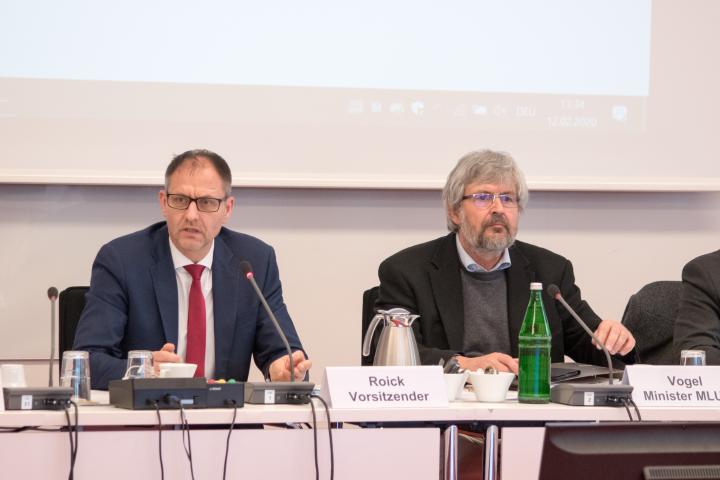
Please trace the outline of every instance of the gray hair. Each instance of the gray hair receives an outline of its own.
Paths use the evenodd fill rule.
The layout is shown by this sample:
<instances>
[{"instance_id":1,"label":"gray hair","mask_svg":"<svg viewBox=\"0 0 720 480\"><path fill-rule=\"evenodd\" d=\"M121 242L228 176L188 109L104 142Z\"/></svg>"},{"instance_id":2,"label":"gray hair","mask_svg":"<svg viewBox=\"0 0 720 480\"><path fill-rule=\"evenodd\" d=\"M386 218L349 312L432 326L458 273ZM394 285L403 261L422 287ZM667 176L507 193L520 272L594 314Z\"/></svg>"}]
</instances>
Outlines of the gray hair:
<instances>
[{"instance_id":1,"label":"gray hair","mask_svg":"<svg viewBox=\"0 0 720 480\"><path fill-rule=\"evenodd\" d=\"M528 188L523 174L512 157L507 153L488 150L472 151L462 157L448 176L442 195L447 217L447 226L450 231L457 232L459 227L451 219L450 212L456 212L461 205L466 186L476 182L494 184L510 183L514 184L520 210L523 211L529 196Z\"/></svg>"}]
</instances>

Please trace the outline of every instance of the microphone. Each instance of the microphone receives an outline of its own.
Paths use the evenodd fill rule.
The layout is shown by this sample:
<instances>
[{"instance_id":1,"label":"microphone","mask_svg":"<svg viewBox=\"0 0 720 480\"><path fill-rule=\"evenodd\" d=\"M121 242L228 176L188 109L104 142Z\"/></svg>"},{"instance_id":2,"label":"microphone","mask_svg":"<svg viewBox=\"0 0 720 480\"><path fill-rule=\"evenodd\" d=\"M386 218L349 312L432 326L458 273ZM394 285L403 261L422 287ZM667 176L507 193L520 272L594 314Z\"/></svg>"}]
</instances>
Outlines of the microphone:
<instances>
[{"instance_id":1,"label":"microphone","mask_svg":"<svg viewBox=\"0 0 720 480\"><path fill-rule=\"evenodd\" d=\"M295 382L294 373L294 363L290 346L287 338L281 328L277 319L268 304L264 296L258 286L255 280L250 263L246 261L241 261L240 266L247 279L253 287L265 310L272 322L280 337L283 342L289 357L290 363L290 382Z\"/></svg>"},{"instance_id":2,"label":"microphone","mask_svg":"<svg viewBox=\"0 0 720 480\"><path fill-rule=\"evenodd\" d=\"M251 264L247 261L240 261L240 267L246 278L252 286L283 343L288 354L290 366L290 382L247 382L245 392L245 402L259 404L276 404L283 403L300 404L309 402L314 385L309 382L295 382L294 369L294 362L290 345L276 317L267 302L255 279Z\"/></svg>"},{"instance_id":3,"label":"microphone","mask_svg":"<svg viewBox=\"0 0 720 480\"><path fill-rule=\"evenodd\" d=\"M613 385L613 379L614 373L610 354L605 345L597 337L587 325L564 299L558 286L551 284L545 290L551 297L560 302L576 321L604 352L608 366L609 374L609 380L608 385L600 384L579 384L563 383L554 385L551 391L551 401L571 405L599 405L622 406L624 401L631 399L632 386L626 385Z\"/></svg>"},{"instance_id":4,"label":"microphone","mask_svg":"<svg viewBox=\"0 0 720 480\"><path fill-rule=\"evenodd\" d=\"M50 301L51 305L51 344L49 362L49 375L48 386L51 387L53 386L53 365L55 353L55 325L56 321L55 314L55 304L57 300L58 296L58 289L55 287L50 287L47 291L47 296Z\"/></svg>"},{"instance_id":5,"label":"microphone","mask_svg":"<svg viewBox=\"0 0 720 480\"><path fill-rule=\"evenodd\" d=\"M587 325L564 299L559 288L554 284L549 284L546 290L549 295L561 303L564 307L585 331L590 335L597 345L601 347L606 357L609 371L609 384L613 384L613 375L614 375L611 358L610 354L603 342L600 341Z\"/></svg>"}]
</instances>

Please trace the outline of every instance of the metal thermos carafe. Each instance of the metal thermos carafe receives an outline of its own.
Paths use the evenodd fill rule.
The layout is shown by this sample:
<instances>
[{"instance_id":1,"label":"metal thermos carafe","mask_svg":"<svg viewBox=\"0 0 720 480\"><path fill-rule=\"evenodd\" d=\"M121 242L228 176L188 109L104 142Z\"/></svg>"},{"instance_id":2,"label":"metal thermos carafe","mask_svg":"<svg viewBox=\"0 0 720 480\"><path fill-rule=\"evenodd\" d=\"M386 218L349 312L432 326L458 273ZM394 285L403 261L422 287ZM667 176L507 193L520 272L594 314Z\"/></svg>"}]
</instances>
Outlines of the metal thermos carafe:
<instances>
[{"instance_id":1,"label":"metal thermos carafe","mask_svg":"<svg viewBox=\"0 0 720 480\"><path fill-rule=\"evenodd\" d=\"M371 322L366 333L363 344L363 356L369 356L373 335L379 323L383 322L384 327L380 335L373 362L373 366L405 366L420 365L419 353L412 326L413 321L420 317L400 308L394 308L389 310L379 310Z\"/></svg>"}]
</instances>

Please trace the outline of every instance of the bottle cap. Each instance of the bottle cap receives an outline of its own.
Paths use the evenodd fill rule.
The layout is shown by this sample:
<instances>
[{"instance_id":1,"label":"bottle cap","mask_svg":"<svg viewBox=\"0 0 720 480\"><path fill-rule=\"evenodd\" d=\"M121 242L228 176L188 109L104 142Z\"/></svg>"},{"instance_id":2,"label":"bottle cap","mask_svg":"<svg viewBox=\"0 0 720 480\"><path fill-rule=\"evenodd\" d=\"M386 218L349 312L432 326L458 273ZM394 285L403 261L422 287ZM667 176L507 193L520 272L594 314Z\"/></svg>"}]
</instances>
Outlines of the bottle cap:
<instances>
[{"instance_id":1,"label":"bottle cap","mask_svg":"<svg viewBox=\"0 0 720 480\"><path fill-rule=\"evenodd\" d=\"M530 284L530 290L541 290L543 289L542 284L541 282L533 282L531 283Z\"/></svg>"}]
</instances>

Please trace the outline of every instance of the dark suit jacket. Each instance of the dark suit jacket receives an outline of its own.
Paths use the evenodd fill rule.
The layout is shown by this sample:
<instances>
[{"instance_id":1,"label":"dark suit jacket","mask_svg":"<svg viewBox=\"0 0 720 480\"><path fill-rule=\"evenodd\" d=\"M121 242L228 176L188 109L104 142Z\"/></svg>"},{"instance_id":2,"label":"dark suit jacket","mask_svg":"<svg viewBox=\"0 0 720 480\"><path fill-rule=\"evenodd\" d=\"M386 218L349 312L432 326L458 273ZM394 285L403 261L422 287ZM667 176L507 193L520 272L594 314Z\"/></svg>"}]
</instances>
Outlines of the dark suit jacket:
<instances>
[{"instance_id":1,"label":"dark suit jacket","mask_svg":"<svg viewBox=\"0 0 720 480\"><path fill-rule=\"evenodd\" d=\"M92 388L107 389L109 380L121 378L125 372L127 352L131 350L159 350L167 341L177 345L178 335L178 308L177 285L166 224L161 222L135 233L113 240L101 248L93 264L90 290L86 296L86 304L77 329L73 349L90 351ZM302 346L285 306L274 251L270 246L255 238L223 228L215 239L212 274L215 338L215 378L246 380L252 354L257 365L265 374L272 361L286 354L284 346L251 286L241 273L239 263L246 259L253 266L255 278L284 331L293 350L301 350Z\"/></svg>"},{"instance_id":2,"label":"dark suit jacket","mask_svg":"<svg viewBox=\"0 0 720 480\"><path fill-rule=\"evenodd\" d=\"M378 305L403 307L421 316L414 324L421 357L423 364L437 364L439 360L462 352L464 329L464 310L460 260L457 253L455 233L444 237L406 249L386 259L379 267L380 284ZM556 283L566 300L594 332L601 320L581 297L580 289L576 286L571 263L565 258L545 249L517 240L509 250L512 265L506 272L508 298L507 305L511 351L507 353L514 357L518 356L518 336L528 302L530 282L542 282L544 287ZM567 312L543 291L543 300L552 333L552 361L561 363L565 354L571 357L577 362L607 365L604 355L593 346L590 338Z\"/></svg>"},{"instance_id":3,"label":"dark suit jacket","mask_svg":"<svg viewBox=\"0 0 720 480\"><path fill-rule=\"evenodd\" d=\"M687 349L697 349L706 351L706 362L710 365L720 365L720 250L700 256L689 262L682 271L682 292L680 308L675 325L675 337L674 341L677 353L675 358L680 359L680 350Z\"/></svg>"}]
</instances>

